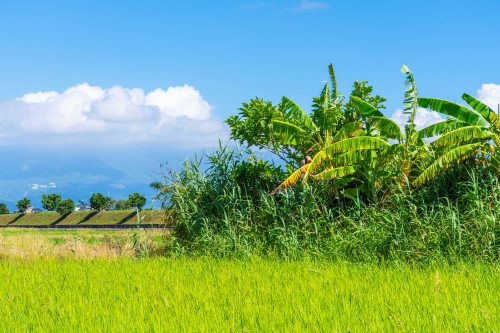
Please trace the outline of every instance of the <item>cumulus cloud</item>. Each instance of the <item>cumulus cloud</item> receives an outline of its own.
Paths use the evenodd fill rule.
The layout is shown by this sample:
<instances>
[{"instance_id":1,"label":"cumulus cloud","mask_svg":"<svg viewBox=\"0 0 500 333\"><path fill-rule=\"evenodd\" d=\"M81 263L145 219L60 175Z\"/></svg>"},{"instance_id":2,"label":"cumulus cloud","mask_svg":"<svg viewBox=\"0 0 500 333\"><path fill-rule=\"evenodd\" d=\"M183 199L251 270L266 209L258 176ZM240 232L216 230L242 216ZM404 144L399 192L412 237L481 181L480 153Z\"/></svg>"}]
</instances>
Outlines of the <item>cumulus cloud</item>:
<instances>
[{"instance_id":1,"label":"cumulus cloud","mask_svg":"<svg viewBox=\"0 0 500 333\"><path fill-rule=\"evenodd\" d=\"M477 92L477 98L490 107L492 110L497 111L498 107L498 104L500 104L500 85L492 83L488 83L490 84L483 84L479 90Z\"/></svg>"},{"instance_id":2,"label":"cumulus cloud","mask_svg":"<svg viewBox=\"0 0 500 333\"><path fill-rule=\"evenodd\" d=\"M416 129L419 130L426 127L438 122L446 120L441 117L439 113L433 111L429 111L424 108L417 108L417 112L416 114L415 121ZM408 115L404 114L402 109L397 109L395 113L390 118L397 123L403 130L408 120Z\"/></svg>"},{"instance_id":3,"label":"cumulus cloud","mask_svg":"<svg viewBox=\"0 0 500 333\"><path fill-rule=\"evenodd\" d=\"M10 144L26 142L33 143L55 143L59 144L74 143L124 144L141 142L180 146L207 146L216 143L219 135L226 135L221 121L213 117L212 112L213 107L203 98L198 90L188 85L173 87L164 90L159 88L146 94L141 88L128 89L118 86L105 89L83 83L59 93L54 91L30 93L11 101L0 102L0 144Z\"/></svg>"}]
</instances>

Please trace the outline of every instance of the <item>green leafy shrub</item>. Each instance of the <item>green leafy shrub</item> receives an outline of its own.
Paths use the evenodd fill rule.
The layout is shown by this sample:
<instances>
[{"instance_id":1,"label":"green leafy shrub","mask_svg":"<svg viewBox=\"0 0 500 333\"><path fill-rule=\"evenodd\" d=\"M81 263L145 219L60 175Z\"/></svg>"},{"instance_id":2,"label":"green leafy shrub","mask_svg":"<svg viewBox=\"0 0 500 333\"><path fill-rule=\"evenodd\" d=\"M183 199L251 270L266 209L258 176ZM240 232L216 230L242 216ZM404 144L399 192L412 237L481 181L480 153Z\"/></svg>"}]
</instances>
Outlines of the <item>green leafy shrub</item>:
<instances>
[{"instance_id":1,"label":"green leafy shrub","mask_svg":"<svg viewBox=\"0 0 500 333\"><path fill-rule=\"evenodd\" d=\"M131 206L129 201L128 200L120 199L116 201L115 205L115 209L118 210L126 210L131 209Z\"/></svg>"},{"instance_id":2,"label":"green leafy shrub","mask_svg":"<svg viewBox=\"0 0 500 333\"><path fill-rule=\"evenodd\" d=\"M10 212L8 208L5 203L0 203L0 214L9 214Z\"/></svg>"},{"instance_id":3,"label":"green leafy shrub","mask_svg":"<svg viewBox=\"0 0 500 333\"><path fill-rule=\"evenodd\" d=\"M73 200L71 199L66 199L60 201L57 207L57 212L61 214L67 214L73 212L75 209L75 204Z\"/></svg>"}]
</instances>

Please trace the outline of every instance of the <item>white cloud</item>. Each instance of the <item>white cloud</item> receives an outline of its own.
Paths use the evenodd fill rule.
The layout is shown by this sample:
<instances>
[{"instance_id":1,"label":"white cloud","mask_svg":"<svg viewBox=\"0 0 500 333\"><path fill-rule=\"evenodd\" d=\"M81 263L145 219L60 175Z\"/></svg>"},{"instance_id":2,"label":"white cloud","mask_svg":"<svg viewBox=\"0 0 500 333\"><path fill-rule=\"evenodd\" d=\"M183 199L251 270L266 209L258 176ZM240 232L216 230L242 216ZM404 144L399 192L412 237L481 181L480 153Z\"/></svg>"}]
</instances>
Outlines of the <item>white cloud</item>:
<instances>
[{"instance_id":1,"label":"white cloud","mask_svg":"<svg viewBox=\"0 0 500 333\"><path fill-rule=\"evenodd\" d=\"M492 110L497 111L498 109L498 104L500 104L500 85L494 84L495 83L491 83L487 84L483 84L479 90L477 92L477 98L489 106Z\"/></svg>"},{"instance_id":2,"label":"white cloud","mask_svg":"<svg viewBox=\"0 0 500 333\"><path fill-rule=\"evenodd\" d=\"M39 103L44 102L48 99L54 97L58 95L58 93L54 91L48 91L50 92L45 92L31 93L27 94L20 98L16 98L16 100L24 101L26 103Z\"/></svg>"},{"instance_id":3,"label":"white cloud","mask_svg":"<svg viewBox=\"0 0 500 333\"><path fill-rule=\"evenodd\" d=\"M414 122L415 120L416 129L419 130L426 127L438 122L445 120L438 113L433 111L429 111L424 108L417 108L416 116ZM402 109L397 109L395 113L390 118L397 123L403 130L408 120L408 115L404 114Z\"/></svg>"},{"instance_id":4,"label":"white cloud","mask_svg":"<svg viewBox=\"0 0 500 333\"><path fill-rule=\"evenodd\" d=\"M204 100L199 91L188 85L169 88L165 90L157 89L147 94L140 88L128 89L118 86L105 89L84 83L70 88L62 93L52 91L27 94L13 101L0 102L0 144L9 144L30 143L47 144L54 143L62 145L69 143L87 144L96 143L122 144L142 142L151 143L160 143L165 146L209 146L216 143L219 135L226 137L224 125L212 116L212 106Z\"/></svg>"},{"instance_id":5,"label":"white cloud","mask_svg":"<svg viewBox=\"0 0 500 333\"><path fill-rule=\"evenodd\" d=\"M328 3L316 1L310 1L302 0L300 4L297 6L290 9L290 10L295 11L309 10L316 9L325 9L331 7Z\"/></svg>"}]
</instances>

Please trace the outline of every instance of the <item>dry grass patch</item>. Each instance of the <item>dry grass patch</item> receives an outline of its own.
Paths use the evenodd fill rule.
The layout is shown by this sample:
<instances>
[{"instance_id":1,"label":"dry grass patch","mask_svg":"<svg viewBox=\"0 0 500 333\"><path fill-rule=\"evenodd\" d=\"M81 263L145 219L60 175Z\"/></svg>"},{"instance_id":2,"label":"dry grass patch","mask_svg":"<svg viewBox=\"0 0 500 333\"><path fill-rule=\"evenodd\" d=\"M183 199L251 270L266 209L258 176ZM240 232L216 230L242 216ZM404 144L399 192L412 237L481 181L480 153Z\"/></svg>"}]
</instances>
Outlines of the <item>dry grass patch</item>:
<instances>
[{"instance_id":1,"label":"dry grass patch","mask_svg":"<svg viewBox=\"0 0 500 333\"><path fill-rule=\"evenodd\" d=\"M124 257L133 258L142 250L147 249L149 253L157 251L161 245L162 235L162 230L146 231L104 231L100 233L91 230L65 231L50 232L52 231L19 229L17 230L4 230L0 235L0 258L7 259L18 259L27 260L31 259L52 258L97 259L104 259L109 260Z\"/></svg>"}]
</instances>

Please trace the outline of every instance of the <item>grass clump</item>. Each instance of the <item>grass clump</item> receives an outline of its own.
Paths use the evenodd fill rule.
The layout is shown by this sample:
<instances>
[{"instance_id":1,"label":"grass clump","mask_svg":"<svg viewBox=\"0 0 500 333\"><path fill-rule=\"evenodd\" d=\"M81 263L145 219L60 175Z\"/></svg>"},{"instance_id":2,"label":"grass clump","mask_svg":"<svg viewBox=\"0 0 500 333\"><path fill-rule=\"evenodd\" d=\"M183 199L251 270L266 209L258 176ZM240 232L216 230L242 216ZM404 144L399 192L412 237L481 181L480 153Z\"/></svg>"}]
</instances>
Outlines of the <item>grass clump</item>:
<instances>
[{"instance_id":1,"label":"grass clump","mask_svg":"<svg viewBox=\"0 0 500 333\"><path fill-rule=\"evenodd\" d=\"M361 195L354 197L333 189L329 182L301 184L274 196L267 195L283 178L279 168L250 154L223 147L211 154L205 154L205 160L186 161L178 172L171 172L167 177L166 193L174 219L170 251L177 255L206 255L218 257L248 257L254 255L292 259L315 258L356 262L372 262L395 261L417 263L475 261L498 262L500 248L500 214L496 204L500 199L500 185L496 177L473 163L454 167L417 190L393 183L388 194L374 202Z\"/></svg>"}]
</instances>

